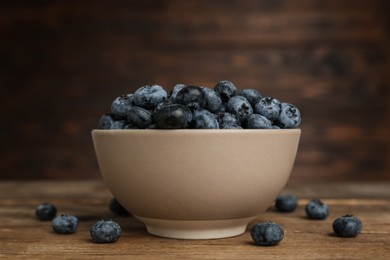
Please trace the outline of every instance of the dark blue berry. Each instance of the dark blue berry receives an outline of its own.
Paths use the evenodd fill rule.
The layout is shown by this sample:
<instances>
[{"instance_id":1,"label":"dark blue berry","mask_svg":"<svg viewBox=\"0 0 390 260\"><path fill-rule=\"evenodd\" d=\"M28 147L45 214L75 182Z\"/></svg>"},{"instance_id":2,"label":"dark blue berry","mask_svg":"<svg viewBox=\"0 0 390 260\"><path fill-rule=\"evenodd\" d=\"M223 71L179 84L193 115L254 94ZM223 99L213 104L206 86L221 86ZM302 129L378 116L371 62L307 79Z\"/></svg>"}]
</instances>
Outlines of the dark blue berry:
<instances>
[{"instance_id":1,"label":"dark blue berry","mask_svg":"<svg viewBox=\"0 0 390 260\"><path fill-rule=\"evenodd\" d=\"M270 97L263 97L255 104L254 111L256 113L264 116L270 120L273 121L278 119L280 115L281 107L281 102L278 100L274 98Z\"/></svg>"},{"instance_id":2,"label":"dark blue berry","mask_svg":"<svg viewBox=\"0 0 390 260\"><path fill-rule=\"evenodd\" d=\"M103 114L105 115L101 116L98 127L98 129L122 129L129 123L125 120L116 120L114 116L111 114Z\"/></svg>"},{"instance_id":3,"label":"dark blue berry","mask_svg":"<svg viewBox=\"0 0 390 260\"><path fill-rule=\"evenodd\" d=\"M90 234L91 236L93 241L97 243L110 243L114 242L118 240L121 234L121 228L119 224L111 220L101 220L92 225L92 226L90 230Z\"/></svg>"},{"instance_id":4,"label":"dark blue berry","mask_svg":"<svg viewBox=\"0 0 390 260\"><path fill-rule=\"evenodd\" d=\"M275 202L275 206L278 211L285 212L292 212L297 208L298 202L297 197L293 195L289 195L287 194L278 196Z\"/></svg>"},{"instance_id":5,"label":"dark blue berry","mask_svg":"<svg viewBox=\"0 0 390 260\"><path fill-rule=\"evenodd\" d=\"M198 110L194 111L193 116L192 122L191 124L191 128L198 129L217 129L219 128L218 123L214 115L210 112L208 110L202 109L203 110Z\"/></svg>"},{"instance_id":6,"label":"dark blue berry","mask_svg":"<svg viewBox=\"0 0 390 260\"><path fill-rule=\"evenodd\" d=\"M262 96L260 92L258 90L254 89L241 89L243 90L239 91L237 95L239 95L245 97L249 102L252 106L254 108L256 103L262 98Z\"/></svg>"},{"instance_id":7,"label":"dark blue berry","mask_svg":"<svg viewBox=\"0 0 390 260\"><path fill-rule=\"evenodd\" d=\"M55 232L59 234L70 234L75 233L78 227L78 221L77 217L70 215L62 214L62 215L55 217L52 221L52 227Z\"/></svg>"},{"instance_id":8,"label":"dark blue berry","mask_svg":"<svg viewBox=\"0 0 390 260\"><path fill-rule=\"evenodd\" d=\"M134 105L147 109L154 109L157 105L159 103L167 99L167 93L161 86L157 85L146 85L148 86L139 87L141 88L137 89L133 96L134 104Z\"/></svg>"},{"instance_id":9,"label":"dark blue berry","mask_svg":"<svg viewBox=\"0 0 390 260\"><path fill-rule=\"evenodd\" d=\"M133 106L129 111L127 117L129 124L130 124L140 129L144 129L150 125L151 123L152 125L152 113L145 109L137 106Z\"/></svg>"},{"instance_id":10,"label":"dark blue berry","mask_svg":"<svg viewBox=\"0 0 390 260\"><path fill-rule=\"evenodd\" d=\"M173 88L170 94L170 98L169 99L173 102L175 102L177 94L181 89L187 86L186 84L176 84Z\"/></svg>"},{"instance_id":11,"label":"dark blue berry","mask_svg":"<svg viewBox=\"0 0 390 260\"><path fill-rule=\"evenodd\" d=\"M131 214L120 204L116 198L112 198L110 202L109 207L110 211L118 215L125 216L127 216Z\"/></svg>"},{"instance_id":12,"label":"dark blue berry","mask_svg":"<svg viewBox=\"0 0 390 260\"><path fill-rule=\"evenodd\" d=\"M279 117L277 120L277 124L283 129L288 128L297 128L299 125L301 121L301 116L300 112L297 107L291 104L282 102L284 103L281 103L281 109Z\"/></svg>"},{"instance_id":13,"label":"dark blue berry","mask_svg":"<svg viewBox=\"0 0 390 260\"><path fill-rule=\"evenodd\" d=\"M222 105L222 101L221 99L215 91L206 87L202 87L202 90L205 94L205 100L206 100L204 108L213 113L219 112L221 109Z\"/></svg>"},{"instance_id":14,"label":"dark blue berry","mask_svg":"<svg viewBox=\"0 0 390 260\"><path fill-rule=\"evenodd\" d=\"M113 116L117 119L126 119L130 108L134 105L133 100L133 94L128 94L126 95L122 95L116 98L112 103L111 108L111 112Z\"/></svg>"},{"instance_id":15,"label":"dark blue berry","mask_svg":"<svg viewBox=\"0 0 390 260\"><path fill-rule=\"evenodd\" d=\"M228 102L231 97L235 96L237 92L237 88L236 87L232 82L227 80L222 80L224 81L221 81L215 85L214 90L220 97L221 99L224 103Z\"/></svg>"},{"instance_id":16,"label":"dark blue berry","mask_svg":"<svg viewBox=\"0 0 390 260\"><path fill-rule=\"evenodd\" d=\"M57 208L52 204L48 203L43 203L45 204L38 205L35 212L36 213L36 217L40 220L45 221L51 220L56 216L57 212Z\"/></svg>"},{"instance_id":17,"label":"dark blue berry","mask_svg":"<svg viewBox=\"0 0 390 260\"><path fill-rule=\"evenodd\" d=\"M238 117L235 115L231 113L227 112L222 112L217 115L218 125L219 123L220 128L224 128L225 125L235 125L240 126L241 124L241 123Z\"/></svg>"},{"instance_id":18,"label":"dark blue berry","mask_svg":"<svg viewBox=\"0 0 390 260\"><path fill-rule=\"evenodd\" d=\"M270 120L263 116L258 114L251 114L247 116L244 121L244 127L248 129L271 129L273 128L272 123Z\"/></svg>"},{"instance_id":19,"label":"dark blue berry","mask_svg":"<svg viewBox=\"0 0 390 260\"><path fill-rule=\"evenodd\" d=\"M269 222L258 223L254 225L251 229L251 236L257 246L272 246L278 244L284 237L284 232L283 227L278 224L273 222L267 221Z\"/></svg>"},{"instance_id":20,"label":"dark blue berry","mask_svg":"<svg viewBox=\"0 0 390 260\"><path fill-rule=\"evenodd\" d=\"M177 94L175 100L176 103L189 107L192 110L200 109L204 107L206 104L206 97L205 92L201 90L203 89L201 87L193 86L184 86Z\"/></svg>"},{"instance_id":21,"label":"dark blue berry","mask_svg":"<svg viewBox=\"0 0 390 260\"><path fill-rule=\"evenodd\" d=\"M245 119L245 117L253 113L253 109L249 102L245 97L241 96L235 96L231 98L230 98L227 104L227 111L237 116L241 121Z\"/></svg>"},{"instance_id":22,"label":"dark blue berry","mask_svg":"<svg viewBox=\"0 0 390 260\"><path fill-rule=\"evenodd\" d=\"M163 106L162 106L157 109L153 112L153 117L156 127L160 129L173 129L188 128L192 120L192 113L190 109L180 104L168 104Z\"/></svg>"},{"instance_id":23,"label":"dark blue berry","mask_svg":"<svg viewBox=\"0 0 390 260\"><path fill-rule=\"evenodd\" d=\"M357 217L352 215L343 215L345 216L338 217L333 223L333 229L336 235L342 237L354 237L361 233L362 229L362 224L361 220Z\"/></svg>"},{"instance_id":24,"label":"dark blue berry","mask_svg":"<svg viewBox=\"0 0 390 260\"><path fill-rule=\"evenodd\" d=\"M308 218L318 220L323 220L327 218L329 214L329 209L328 205L322 202L321 200L316 199L314 200L310 200L306 206L305 207L305 211Z\"/></svg>"}]
</instances>

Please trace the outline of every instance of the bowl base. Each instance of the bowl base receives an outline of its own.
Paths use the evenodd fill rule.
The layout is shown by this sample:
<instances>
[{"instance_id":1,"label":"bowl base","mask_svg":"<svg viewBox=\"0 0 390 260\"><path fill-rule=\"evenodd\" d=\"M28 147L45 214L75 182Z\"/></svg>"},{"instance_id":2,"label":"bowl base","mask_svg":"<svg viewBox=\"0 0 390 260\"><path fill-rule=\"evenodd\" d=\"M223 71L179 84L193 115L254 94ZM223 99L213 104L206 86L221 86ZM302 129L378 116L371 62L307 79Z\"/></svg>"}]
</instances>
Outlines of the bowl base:
<instances>
[{"instance_id":1,"label":"bowl base","mask_svg":"<svg viewBox=\"0 0 390 260\"><path fill-rule=\"evenodd\" d=\"M217 239L237 236L244 233L249 222L253 220L256 216L243 218L216 220L175 220L157 219L138 216L134 216L145 224L147 229L148 233L156 236L168 238L183 239Z\"/></svg>"}]
</instances>

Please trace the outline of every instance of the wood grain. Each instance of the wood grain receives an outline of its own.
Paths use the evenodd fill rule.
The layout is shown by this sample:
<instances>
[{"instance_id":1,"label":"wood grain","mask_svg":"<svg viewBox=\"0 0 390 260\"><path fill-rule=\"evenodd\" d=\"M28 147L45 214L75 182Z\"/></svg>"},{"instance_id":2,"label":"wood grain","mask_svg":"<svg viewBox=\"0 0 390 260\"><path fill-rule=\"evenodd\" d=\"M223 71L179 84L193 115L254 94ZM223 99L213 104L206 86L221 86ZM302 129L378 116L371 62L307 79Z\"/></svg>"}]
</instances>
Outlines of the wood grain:
<instances>
[{"instance_id":1,"label":"wood grain","mask_svg":"<svg viewBox=\"0 0 390 260\"><path fill-rule=\"evenodd\" d=\"M67 259L71 258L84 259L121 259L125 258L144 259L273 259L388 259L390 255L390 218L388 213L390 209L390 182L360 183L312 183L290 182L283 193L296 195L299 199L299 206L294 213L280 213L271 208L259 217L248 227L257 222L269 220L277 222L284 227L285 237L278 246L270 247L258 247L253 244L249 231L238 237L215 240L185 240L167 239L148 235L142 223L133 218L118 217L108 210L108 205L111 195L101 181L64 181L6 182L2 181L0 187L0 259L17 259L21 258L38 259L44 258ZM79 230L73 235L59 235L52 232L50 222L41 222L34 217L35 207L42 202L51 202L57 206L59 213L75 214L79 219ZM89 229L93 223L103 218L116 220L121 226L123 231L119 240L112 244L94 244L90 238ZM331 226L334 219L342 214L355 214L363 221L363 232L356 238L340 238L333 235ZM312 221L305 217L304 208L308 199L319 198L330 205L330 216L325 221Z\"/></svg>"},{"instance_id":2,"label":"wood grain","mask_svg":"<svg viewBox=\"0 0 390 260\"><path fill-rule=\"evenodd\" d=\"M304 180L361 180L390 179L390 97L389 86L390 78L389 1L349 0L332 1L312 0L282 1L261 0L233 1L180 1L166 0L130 1L17 1L0 2L0 106L2 113L0 124L0 179L49 179L100 178L89 131L95 128L101 115L109 111L112 100L121 94L128 93L145 84L157 83L169 90L177 83L188 83L211 87L224 78L231 80L240 88L257 88L263 95L272 96L299 106L303 116L301 142L292 178Z\"/></svg>"}]
</instances>

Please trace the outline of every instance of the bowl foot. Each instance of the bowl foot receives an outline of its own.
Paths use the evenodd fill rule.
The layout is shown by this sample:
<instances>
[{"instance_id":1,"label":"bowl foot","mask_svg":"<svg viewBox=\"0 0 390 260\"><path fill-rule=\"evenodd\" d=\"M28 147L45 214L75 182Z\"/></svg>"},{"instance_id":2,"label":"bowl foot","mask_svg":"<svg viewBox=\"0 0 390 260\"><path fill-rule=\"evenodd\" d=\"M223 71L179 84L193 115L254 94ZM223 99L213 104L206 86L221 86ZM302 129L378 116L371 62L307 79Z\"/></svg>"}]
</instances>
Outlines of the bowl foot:
<instances>
[{"instance_id":1,"label":"bowl foot","mask_svg":"<svg viewBox=\"0 0 390 260\"><path fill-rule=\"evenodd\" d=\"M181 239L214 239L231 237L240 235L244 233L249 222L253 220L256 217L250 217L233 219L213 220L172 220L148 218L139 216L134 216L145 224L148 232L150 234L161 237Z\"/></svg>"}]
</instances>

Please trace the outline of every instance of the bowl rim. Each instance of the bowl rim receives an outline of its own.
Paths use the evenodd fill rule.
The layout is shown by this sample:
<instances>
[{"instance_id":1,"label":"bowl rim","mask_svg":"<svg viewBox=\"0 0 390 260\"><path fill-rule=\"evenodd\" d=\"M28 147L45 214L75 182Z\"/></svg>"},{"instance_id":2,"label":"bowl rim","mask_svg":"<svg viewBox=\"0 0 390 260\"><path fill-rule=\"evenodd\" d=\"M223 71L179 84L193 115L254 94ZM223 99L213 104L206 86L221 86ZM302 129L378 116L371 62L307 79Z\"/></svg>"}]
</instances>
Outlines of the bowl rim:
<instances>
[{"instance_id":1,"label":"bowl rim","mask_svg":"<svg viewBox=\"0 0 390 260\"><path fill-rule=\"evenodd\" d=\"M251 133L251 134L258 133L264 133L271 134L284 133L284 134L288 133L292 134L293 133L300 133L303 131L299 128L293 128L291 129L94 129L90 132L93 134L95 133L104 134L117 134L134 133L141 134L139 133L146 134L160 133L169 134L169 133L176 134L188 134L192 135L197 133L202 134L227 134L231 135L232 133L236 134L240 134Z\"/></svg>"}]
</instances>

